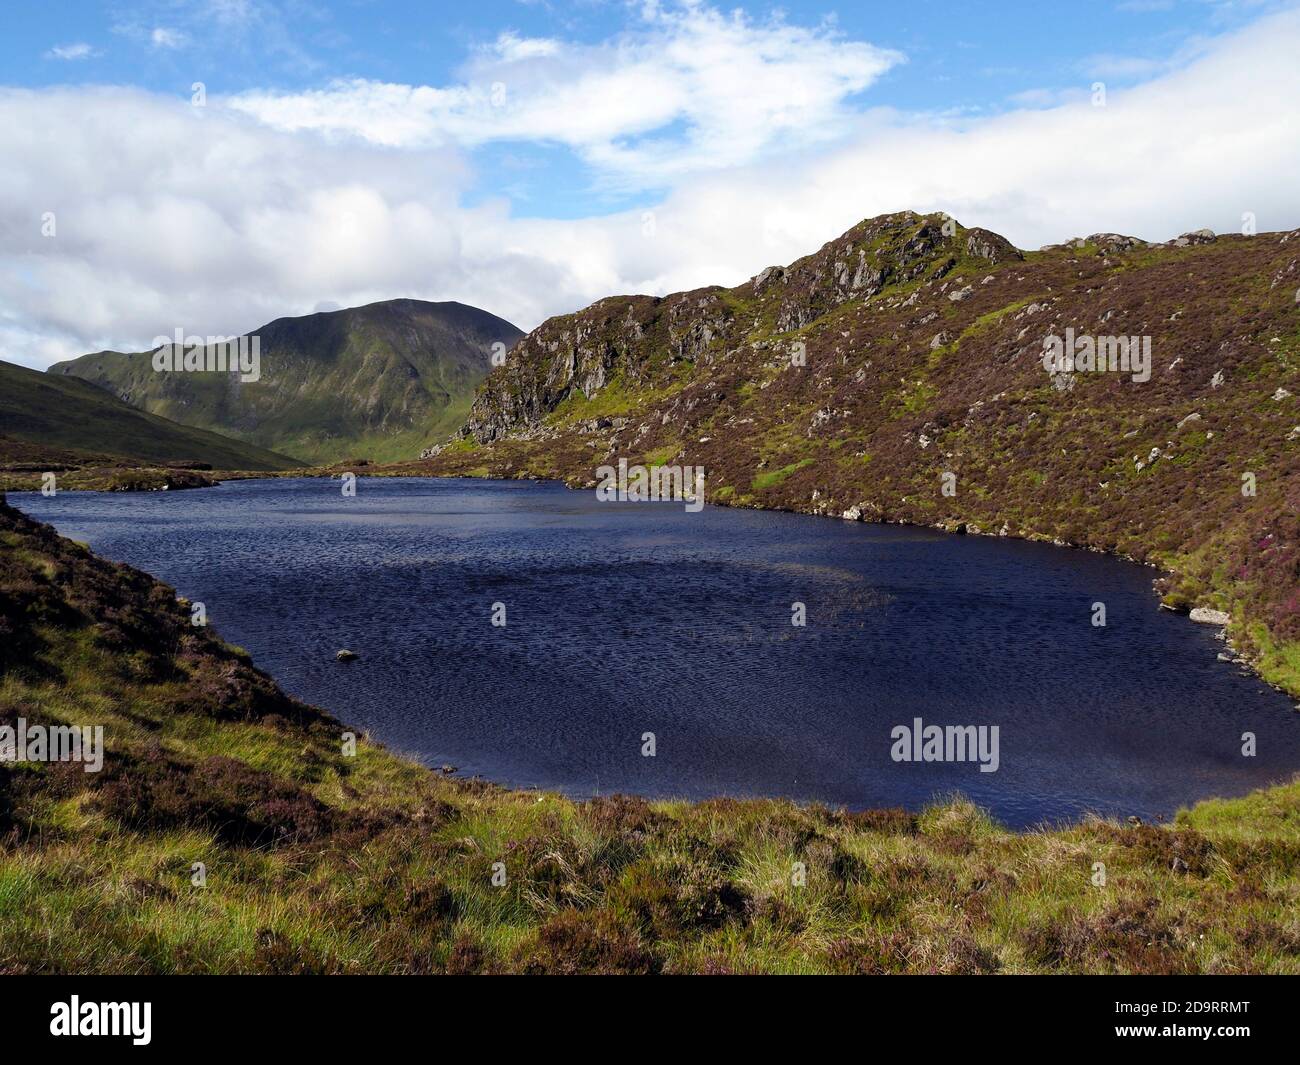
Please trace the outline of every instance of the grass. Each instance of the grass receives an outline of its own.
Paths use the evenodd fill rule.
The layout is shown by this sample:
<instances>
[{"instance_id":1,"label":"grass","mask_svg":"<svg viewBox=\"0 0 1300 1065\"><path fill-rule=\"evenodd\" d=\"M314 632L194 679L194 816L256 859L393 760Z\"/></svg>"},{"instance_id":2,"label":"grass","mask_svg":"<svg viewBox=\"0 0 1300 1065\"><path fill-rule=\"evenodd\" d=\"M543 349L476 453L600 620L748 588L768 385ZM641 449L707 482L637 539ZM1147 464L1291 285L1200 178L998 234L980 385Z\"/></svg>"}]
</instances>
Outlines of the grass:
<instances>
[{"instance_id":1,"label":"grass","mask_svg":"<svg viewBox=\"0 0 1300 1065\"><path fill-rule=\"evenodd\" d=\"M673 459L682 450L680 445L674 443L646 452L643 457L641 464L647 467L662 466L670 463Z\"/></svg>"},{"instance_id":2,"label":"grass","mask_svg":"<svg viewBox=\"0 0 1300 1065\"><path fill-rule=\"evenodd\" d=\"M810 458L806 458L780 468L755 474L752 481L752 488L757 492L778 486L796 471L812 464L814 460Z\"/></svg>"},{"instance_id":3,"label":"grass","mask_svg":"<svg viewBox=\"0 0 1300 1065\"><path fill-rule=\"evenodd\" d=\"M1056 830L1011 833L957 795L917 813L893 810L851 812L778 800L647 801L617 796L581 801L433 773L359 736L354 757L342 746L345 725L284 695L241 654L206 629L194 629L170 588L104 560L0 506L0 719L103 724L109 749L102 774L86 774L75 764L0 766L0 972L127 973L485 973L1300 972L1300 782L1196 806L1167 827L1091 820Z\"/></svg>"},{"instance_id":4,"label":"grass","mask_svg":"<svg viewBox=\"0 0 1300 1065\"><path fill-rule=\"evenodd\" d=\"M1300 642L1283 643L1274 639L1264 624L1256 622L1248 626L1249 642L1257 651L1256 670L1267 682L1291 692L1300 692Z\"/></svg>"},{"instance_id":5,"label":"grass","mask_svg":"<svg viewBox=\"0 0 1300 1065\"><path fill-rule=\"evenodd\" d=\"M136 409L104 389L77 378L43 373L0 361L0 469L17 465L25 469L48 461L47 469L92 466L139 464L204 463L214 467L269 471L290 468L296 463L286 455Z\"/></svg>"},{"instance_id":6,"label":"grass","mask_svg":"<svg viewBox=\"0 0 1300 1065\"><path fill-rule=\"evenodd\" d=\"M622 377L616 377L610 381L598 392L590 397L576 388L560 403L556 406L549 419L554 425L569 425L601 417L613 417L625 415L636 408L649 393L643 395L634 388L630 388Z\"/></svg>"}]
</instances>

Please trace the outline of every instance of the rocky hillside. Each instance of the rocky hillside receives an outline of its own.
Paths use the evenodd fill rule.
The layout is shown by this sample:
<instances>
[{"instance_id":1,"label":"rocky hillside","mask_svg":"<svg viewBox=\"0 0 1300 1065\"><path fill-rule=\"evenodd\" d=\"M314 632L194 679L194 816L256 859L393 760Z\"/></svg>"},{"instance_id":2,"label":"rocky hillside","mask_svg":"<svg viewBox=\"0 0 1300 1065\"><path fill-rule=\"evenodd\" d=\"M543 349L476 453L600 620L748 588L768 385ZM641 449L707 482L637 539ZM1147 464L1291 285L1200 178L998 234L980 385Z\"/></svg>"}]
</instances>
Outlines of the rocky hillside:
<instances>
[{"instance_id":1,"label":"rocky hillside","mask_svg":"<svg viewBox=\"0 0 1300 1065\"><path fill-rule=\"evenodd\" d=\"M712 287L663 297L615 296L547 322L524 338L482 385L460 439L423 467L436 473L558 477L577 487L593 485L596 467L623 457L634 463L703 464L709 501L1051 540L1163 564L1174 573L1161 587L1167 605L1180 609L1199 604L1232 611L1234 638L1255 656L1266 677L1300 690L1300 232L1218 237L1203 230L1157 246L1127 235L1101 234L1022 253L995 234L908 212L870 219L788 267L770 267L736 288ZM1068 336L1148 338L1151 354L1149 380L1119 372L1049 372L1042 364L1046 338Z\"/></svg>"},{"instance_id":2,"label":"rocky hillside","mask_svg":"<svg viewBox=\"0 0 1300 1065\"><path fill-rule=\"evenodd\" d=\"M22 475L147 464L266 471L289 469L296 464L286 456L205 430L193 428L134 408L101 388L81 380L57 377L0 361L0 486L17 487Z\"/></svg>"},{"instance_id":3,"label":"rocky hillside","mask_svg":"<svg viewBox=\"0 0 1300 1065\"><path fill-rule=\"evenodd\" d=\"M1007 833L964 802L922 810L843 811L779 801L650 802L616 795L579 803L553 794L515 792L425 769L390 754L325 714L288 697L240 651L191 621L189 605L149 575L108 562L5 505L0 496L0 729L103 728L99 771L73 761L0 762L0 973L679 973L1300 972L1300 931L1294 903L1300 887L1300 783L1227 802L1203 802L1170 827L1092 821L1050 832ZM1107 869L1104 887L1094 881L1098 861Z\"/></svg>"},{"instance_id":4,"label":"rocky hillside","mask_svg":"<svg viewBox=\"0 0 1300 1065\"><path fill-rule=\"evenodd\" d=\"M51 367L50 374L83 377L139 408L190 425L208 429L294 456L304 463L322 463L360 456L381 461L412 453L448 437L463 421L475 389L488 371L494 343L508 348L523 334L513 325L487 312L460 304L397 299L355 308L275 320L248 335L260 337L261 379L244 383L230 373L163 373L153 370L152 353L99 352Z\"/></svg>"}]
</instances>

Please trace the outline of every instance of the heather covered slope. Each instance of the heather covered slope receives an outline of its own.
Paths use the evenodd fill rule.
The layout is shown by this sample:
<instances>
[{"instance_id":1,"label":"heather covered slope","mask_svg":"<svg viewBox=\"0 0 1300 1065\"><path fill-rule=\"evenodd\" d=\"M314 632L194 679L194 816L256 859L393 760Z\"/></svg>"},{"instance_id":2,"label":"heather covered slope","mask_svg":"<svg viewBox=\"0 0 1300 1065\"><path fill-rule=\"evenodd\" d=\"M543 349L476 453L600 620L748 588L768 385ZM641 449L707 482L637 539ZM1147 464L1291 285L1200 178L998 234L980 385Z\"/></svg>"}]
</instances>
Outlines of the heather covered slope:
<instances>
[{"instance_id":1,"label":"heather covered slope","mask_svg":"<svg viewBox=\"0 0 1300 1065\"><path fill-rule=\"evenodd\" d=\"M623 457L632 463L704 465L709 501L1036 538L1113 552L1162 565L1175 574L1161 589L1169 606L1207 605L1232 611L1234 638L1257 659L1265 677L1300 691L1300 232L1216 237L1199 232L1161 246L1105 233L1035 252L1020 252L995 234L944 223L944 217L902 213L868 220L790 267L770 267L735 289L709 288L663 297L610 297L574 314L551 319L523 339L480 389L460 439L423 468L441 473L559 477L574 485L593 485L596 467ZM1149 336L1154 360L1149 381L1118 373L1082 373L1054 380L1041 363L1045 336ZM944 495L945 473L955 474L955 494ZM1254 496L1242 494L1246 474L1253 475Z\"/></svg>"},{"instance_id":2,"label":"heather covered slope","mask_svg":"<svg viewBox=\"0 0 1300 1065\"><path fill-rule=\"evenodd\" d=\"M77 763L0 764L0 973L197 972L1300 972L1300 784L1284 785L1235 801L1202 803L1170 827L1090 822L1056 832L1009 833L957 800L914 815L900 811L846 812L779 801L647 802L615 796L582 803L434 774L361 739L353 758L342 752L343 724L286 696L240 652L191 622L172 590L140 572L105 561L0 503L0 723L103 725L108 752L101 773L85 773Z\"/></svg>"},{"instance_id":3,"label":"heather covered slope","mask_svg":"<svg viewBox=\"0 0 1300 1065\"><path fill-rule=\"evenodd\" d=\"M515 326L487 312L460 304L397 299L355 308L275 320L252 333L260 338L261 380L244 383L227 373L155 373L149 353L100 352L52 366L50 374L88 379L140 409L290 454L308 463L324 463L360 456L378 461L416 453L426 445L447 438L463 421L474 391L488 371L494 343L507 348L523 334Z\"/></svg>"}]
</instances>

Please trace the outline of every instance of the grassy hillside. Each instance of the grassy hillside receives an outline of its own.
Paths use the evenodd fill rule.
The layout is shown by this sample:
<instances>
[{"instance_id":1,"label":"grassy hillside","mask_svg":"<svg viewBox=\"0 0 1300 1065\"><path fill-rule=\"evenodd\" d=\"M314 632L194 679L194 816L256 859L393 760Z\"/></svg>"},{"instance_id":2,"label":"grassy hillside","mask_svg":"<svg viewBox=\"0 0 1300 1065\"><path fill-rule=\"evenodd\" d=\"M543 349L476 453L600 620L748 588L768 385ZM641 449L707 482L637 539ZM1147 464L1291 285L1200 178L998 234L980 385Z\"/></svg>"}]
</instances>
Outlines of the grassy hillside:
<instances>
[{"instance_id":1,"label":"grassy hillside","mask_svg":"<svg viewBox=\"0 0 1300 1065\"><path fill-rule=\"evenodd\" d=\"M1247 236L1192 234L1161 246L1107 233L1024 254L996 235L929 216L904 213L871 219L788 267L771 267L735 289L709 288L663 297L612 297L540 325L483 383L459 442L410 472L562 478L573 486L594 486L596 467L617 462L703 465L709 501L1048 540L1157 563L1173 573L1161 590L1169 607L1209 606L1232 613L1231 636L1270 680L1300 696L1300 233ZM1042 365L1044 338L1075 335L1149 337L1152 355L1149 381L1114 372L1049 375Z\"/></svg>"},{"instance_id":2,"label":"grassy hillside","mask_svg":"<svg viewBox=\"0 0 1300 1065\"><path fill-rule=\"evenodd\" d=\"M250 333L260 338L261 380L242 384L227 373L155 373L149 353L100 352L52 366L51 376L83 378L101 386L132 405L185 424L208 429L319 464L359 457L382 461L416 457L424 447L448 438L463 422L476 387L489 370L493 343L509 348L523 333L511 324L487 312L460 304L398 299L356 308L276 320Z\"/></svg>"},{"instance_id":3,"label":"grassy hillside","mask_svg":"<svg viewBox=\"0 0 1300 1065\"><path fill-rule=\"evenodd\" d=\"M62 467L121 464L122 459L150 463L204 463L216 468L255 470L283 470L299 464L291 458L211 432L186 426L133 408L101 388L75 378L53 376L0 361L0 458L9 462Z\"/></svg>"},{"instance_id":4,"label":"grassy hillside","mask_svg":"<svg viewBox=\"0 0 1300 1065\"><path fill-rule=\"evenodd\" d=\"M1091 821L1062 831L1010 834L959 800L913 815L897 810L851 813L776 801L654 802L615 797L578 802L431 773L361 738L353 758L342 753L343 724L286 696L239 651L190 621L172 590L140 572L109 563L0 503L0 723L103 725L108 753L101 773L86 773L75 763L0 765L0 973L71 972L850 972L1300 972L1300 784L1285 785L1236 801L1203 803L1167 827Z\"/></svg>"}]
</instances>

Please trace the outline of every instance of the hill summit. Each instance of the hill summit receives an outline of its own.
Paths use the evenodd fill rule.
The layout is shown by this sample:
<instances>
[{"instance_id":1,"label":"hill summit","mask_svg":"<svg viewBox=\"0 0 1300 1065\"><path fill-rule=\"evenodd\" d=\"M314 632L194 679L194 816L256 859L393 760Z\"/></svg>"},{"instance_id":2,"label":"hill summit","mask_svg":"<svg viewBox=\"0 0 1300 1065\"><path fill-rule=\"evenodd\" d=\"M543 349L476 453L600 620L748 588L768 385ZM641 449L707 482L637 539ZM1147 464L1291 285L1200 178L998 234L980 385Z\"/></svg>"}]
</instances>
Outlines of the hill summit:
<instances>
[{"instance_id":1,"label":"hill summit","mask_svg":"<svg viewBox=\"0 0 1300 1065\"><path fill-rule=\"evenodd\" d=\"M867 220L790 265L768 267L737 287L708 287L666 296L615 296L547 321L521 340L481 386L459 440L433 458L427 472L562 478L572 485L595 486L597 469L618 463L704 467L707 501L1048 540L1148 560L1173 572L1160 586L1167 606L1232 612L1231 636L1252 654L1265 676L1300 692L1300 408L1300 231L1222 236L1202 229L1160 244L1105 232L1032 251L943 215L902 212Z\"/></svg>"},{"instance_id":2,"label":"hill summit","mask_svg":"<svg viewBox=\"0 0 1300 1065\"><path fill-rule=\"evenodd\" d=\"M259 374L158 372L153 353L98 352L52 366L49 373L91 380L133 406L187 425L211 430L292 456L307 463L323 463L361 456L381 460L409 454L452 433L463 421L475 388L490 369L493 351L505 352L523 334L517 327L488 312L459 303L396 299L359 307L277 319L237 340L256 339L260 360Z\"/></svg>"}]
</instances>

